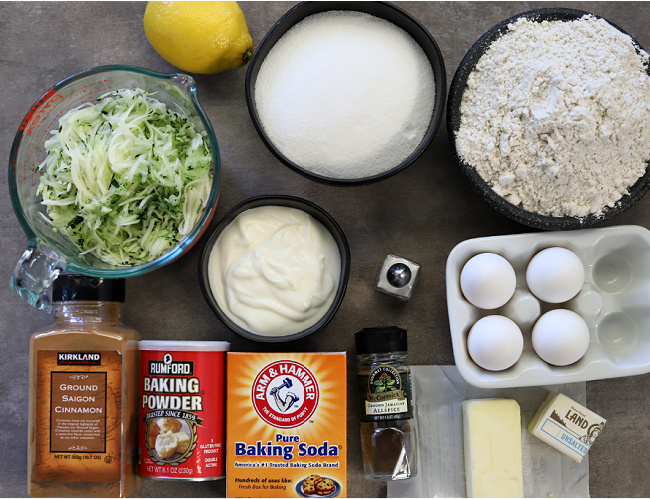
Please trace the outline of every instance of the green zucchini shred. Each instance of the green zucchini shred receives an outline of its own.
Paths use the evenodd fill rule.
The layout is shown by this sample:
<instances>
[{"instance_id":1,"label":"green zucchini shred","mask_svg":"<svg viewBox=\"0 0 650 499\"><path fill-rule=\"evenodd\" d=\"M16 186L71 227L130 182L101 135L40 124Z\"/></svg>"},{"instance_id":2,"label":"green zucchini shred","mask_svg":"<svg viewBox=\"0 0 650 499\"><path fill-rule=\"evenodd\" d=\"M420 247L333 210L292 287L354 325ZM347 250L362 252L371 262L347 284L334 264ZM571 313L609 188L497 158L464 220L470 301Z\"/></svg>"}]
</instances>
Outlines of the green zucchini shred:
<instances>
[{"instance_id":1,"label":"green zucchini shred","mask_svg":"<svg viewBox=\"0 0 650 499\"><path fill-rule=\"evenodd\" d=\"M186 117L167 108L165 104L139 89L123 89L101 96L95 104L88 103L67 112L60 120L60 126L44 144L48 155L39 166L41 176L38 190L47 215L55 227L79 248L81 254L91 254L108 264L132 266L153 261L174 248L195 226L206 206L212 186L212 158L206 133L198 131Z\"/></svg>"}]
</instances>

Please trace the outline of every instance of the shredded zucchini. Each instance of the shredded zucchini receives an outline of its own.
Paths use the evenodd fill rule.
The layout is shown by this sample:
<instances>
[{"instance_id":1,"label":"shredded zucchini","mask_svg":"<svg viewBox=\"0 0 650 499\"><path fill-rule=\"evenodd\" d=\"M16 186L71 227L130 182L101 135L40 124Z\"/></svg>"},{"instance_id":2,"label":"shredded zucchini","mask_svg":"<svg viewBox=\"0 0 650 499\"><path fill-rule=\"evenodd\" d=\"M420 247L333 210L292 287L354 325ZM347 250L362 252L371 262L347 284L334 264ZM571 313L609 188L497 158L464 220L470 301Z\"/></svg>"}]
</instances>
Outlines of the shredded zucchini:
<instances>
[{"instance_id":1,"label":"shredded zucchini","mask_svg":"<svg viewBox=\"0 0 650 499\"><path fill-rule=\"evenodd\" d=\"M94 103L85 104L66 113L59 121L59 129L44 143L48 155L38 169L42 172L38 189L53 226L79 247L82 254L91 254L112 265L136 265L152 261L169 251L195 226L206 205L212 185L212 159L206 134L198 132L185 116L168 109L166 105L139 89L122 89L102 96Z\"/></svg>"}]
</instances>

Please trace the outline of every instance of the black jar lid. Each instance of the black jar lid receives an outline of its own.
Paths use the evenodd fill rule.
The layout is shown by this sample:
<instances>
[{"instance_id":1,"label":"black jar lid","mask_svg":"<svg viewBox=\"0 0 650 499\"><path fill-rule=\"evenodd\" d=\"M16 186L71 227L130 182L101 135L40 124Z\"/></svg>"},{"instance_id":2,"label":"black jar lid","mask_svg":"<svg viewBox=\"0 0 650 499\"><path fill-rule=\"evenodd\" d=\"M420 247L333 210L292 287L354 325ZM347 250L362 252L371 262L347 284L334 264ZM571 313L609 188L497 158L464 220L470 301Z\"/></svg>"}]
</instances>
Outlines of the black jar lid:
<instances>
[{"instance_id":1,"label":"black jar lid","mask_svg":"<svg viewBox=\"0 0 650 499\"><path fill-rule=\"evenodd\" d=\"M52 302L73 301L92 301L125 302L125 278L113 279L86 276L79 274L61 274L55 280L52 287Z\"/></svg>"},{"instance_id":2,"label":"black jar lid","mask_svg":"<svg viewBox=\"0 0 650 499\"><path fill-rule=\"evenodd\" d=\"M387 327L365 328L355 334L355 339L357 354L387 353L400 351L407 352L407 331L401 328L394 326Z\"/></svg>"}]
</instances>

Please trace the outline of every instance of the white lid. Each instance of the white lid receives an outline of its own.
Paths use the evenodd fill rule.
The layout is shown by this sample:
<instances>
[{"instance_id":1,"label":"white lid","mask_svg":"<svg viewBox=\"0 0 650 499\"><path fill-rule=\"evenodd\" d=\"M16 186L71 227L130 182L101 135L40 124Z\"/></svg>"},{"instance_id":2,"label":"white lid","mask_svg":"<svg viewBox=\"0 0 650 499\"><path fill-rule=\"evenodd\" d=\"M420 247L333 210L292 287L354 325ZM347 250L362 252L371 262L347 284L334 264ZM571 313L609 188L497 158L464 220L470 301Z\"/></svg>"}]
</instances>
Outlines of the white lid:
<instances>
[{"instance_id":1,"label":"white lid","mask_svg":"<svg viewBox=\"0 0 650 499\"><path fill-rule=\"evenodd\" d=\"M167 351L171 350L182 351L229 351L230 347L230 343L226 341L182 341L142 340L139 343L140 350L144 350Z\"/></svg>"}]
</instances>

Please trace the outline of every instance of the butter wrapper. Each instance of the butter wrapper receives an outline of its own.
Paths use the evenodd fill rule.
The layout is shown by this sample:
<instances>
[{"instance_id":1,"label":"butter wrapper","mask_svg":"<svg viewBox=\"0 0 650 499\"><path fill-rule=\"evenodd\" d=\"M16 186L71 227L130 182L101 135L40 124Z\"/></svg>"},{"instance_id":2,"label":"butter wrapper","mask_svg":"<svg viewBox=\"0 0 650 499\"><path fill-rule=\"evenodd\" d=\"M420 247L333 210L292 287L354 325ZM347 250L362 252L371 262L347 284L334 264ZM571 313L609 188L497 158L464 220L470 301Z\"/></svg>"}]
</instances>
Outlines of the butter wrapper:
<instances>
[{"instance_id":1,"label":"butter wrapper","mask_svg":"<svg viewBox=\"0 0 650 499\"><path fill-rule=\"evenodd\" d=\"M551 392L536 412L528 427L530 433L577 462L581 462L604 427L606 420L600 416L561 393Z\"/></svg>"}]
</instances>

